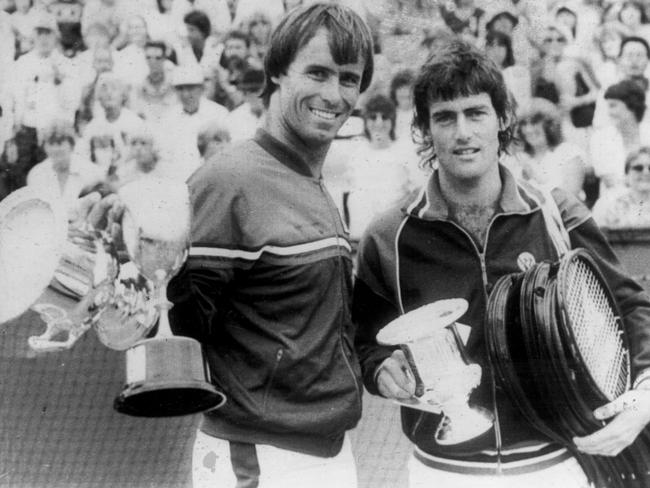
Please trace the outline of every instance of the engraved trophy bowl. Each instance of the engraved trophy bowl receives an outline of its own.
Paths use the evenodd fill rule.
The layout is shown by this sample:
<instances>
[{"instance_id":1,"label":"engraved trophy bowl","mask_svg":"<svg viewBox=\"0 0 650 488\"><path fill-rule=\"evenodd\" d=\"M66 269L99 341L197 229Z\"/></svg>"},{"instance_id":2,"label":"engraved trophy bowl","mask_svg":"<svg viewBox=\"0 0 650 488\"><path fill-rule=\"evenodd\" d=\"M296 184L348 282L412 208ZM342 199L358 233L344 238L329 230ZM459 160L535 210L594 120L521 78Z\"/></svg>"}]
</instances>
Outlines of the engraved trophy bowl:
<instances>
[{"instance_id":1,"label":"engraved trophy bowl","mask_svg":"<svg viewBox=\"0 0 650 488\"><path fill-rule=\"evenodd\" d=\"M145 178L128 184L120 190L120 196L125 208L122 223L122 236L131 260L140 273L150 281L153 287L152 302L159 312L158 330L155 337L142 339L126 350L126 386L115 400L114 406L117 411L133 416L160 417L192 414L217 408L225 403L226 397L211 384L209 371L200 342L188 337L174 336L169 325L168 311L172 305L166 298L167 284L182 267L188 255L190 243L190 223L191 213L188 190L186 184L160 178Z\"/></svg>"},{"instance_id":2,"label":"engraved trophy bowl","mask_svg":"<svg viewBox=\"0 0 650 488\"><path fill-rule=\"evenodd\" d=\"M474 389L479 386L481 379L481 369L478 364L469 362L465 353L462 332L468 327L456 322L467 311L468 303L463 299L446 299L422 306L399 317L382 328L377 335L377 340L380 344L400 347L404 353L410 368L416 387L414 398L400 403L405 406L435 413L442 413L442 417L435 434L436 442L442 445L453 445L467 441L483 434L492 428L494 420L492 413L482 407L469 404L469 396Z\"/></svg>"},{"instance_id":3,"label":"engraved trophy bowl","mask_svg":"<svg viewBox=\"0 0 650 488\"><path fill-rule=\"evenodd\" d=\"M120 304L125 297L119 293L121 282L119 276L120 270L117 252L110 238L84 224L68 222L67 211L60 199L40 189L24 187L12 193L0 203L0 291L3 297L0 307L0 325L21 315L30 308L38 313L45 324L45 331L40 335L29 337L27 342L31 350L38 353L59 351L71 348L89 328L114 328L114 310L121 316L120 333L142 338L154 324L152 312L145 306L146 290L134 287L131 292L139 298L138 307L123 308ZM104 337L98 332L99 339L110 347L115 345L111 333ZM137 308L138 314L132 313Z\"/></svg>"}]
</instances>

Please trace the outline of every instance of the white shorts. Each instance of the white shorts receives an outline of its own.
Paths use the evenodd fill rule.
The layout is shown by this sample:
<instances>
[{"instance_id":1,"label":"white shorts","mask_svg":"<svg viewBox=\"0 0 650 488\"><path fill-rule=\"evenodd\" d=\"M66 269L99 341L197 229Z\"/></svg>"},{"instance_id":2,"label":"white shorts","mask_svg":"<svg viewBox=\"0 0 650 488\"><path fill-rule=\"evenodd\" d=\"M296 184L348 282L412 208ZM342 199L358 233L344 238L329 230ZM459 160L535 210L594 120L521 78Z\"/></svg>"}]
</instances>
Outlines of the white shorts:
<instances>
[{"instance_id":1,"label":"white shorts","mask_svg":"<svg viewBox=\"0 0 650 488\"><path fill-rule=\"evenodd\" d=\"M464 474L432 468L424 464L412 455L408 463L409 475L409 488L550 488L590 488L591 486L584 472L575 458L571 457L557 464L535 471L522 474L506 474L502 475L486 474L481 475L475 474Z\"/></svg>"},{"instance_id":2,"label":"white shorts","mask_svg":"<svg viewBox=\"0 0 650 488\"><path fill-rule=\"evenodd\" d=\"M213 437L199 431L194 444L192 466L194 488L233 488L237 487L254 488L357 488L357 475L349 437L346 433L341 452L334 457L326 458L303 454L266 445L245 445L253 451L247 459L236 461L240 466L234 468L231 453L231 446L229 441ZM240 469L239 480L235 473L235 469Z\"/></svg>"}]
</instances>

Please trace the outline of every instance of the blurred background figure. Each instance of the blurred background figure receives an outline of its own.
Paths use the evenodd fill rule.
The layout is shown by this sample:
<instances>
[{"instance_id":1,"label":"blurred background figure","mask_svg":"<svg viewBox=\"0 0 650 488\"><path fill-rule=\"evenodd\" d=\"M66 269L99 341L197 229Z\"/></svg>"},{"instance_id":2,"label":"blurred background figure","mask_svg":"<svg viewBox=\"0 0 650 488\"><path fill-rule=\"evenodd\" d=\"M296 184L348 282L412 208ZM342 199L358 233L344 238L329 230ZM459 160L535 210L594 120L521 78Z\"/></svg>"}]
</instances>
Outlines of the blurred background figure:
<instances>
[{"instance_id":1,"label":"blurred background figure","mask_svg":"<svg viewBox=\"0 0 650 488\"><path fill-rule=\"evenodd\" d=\"M618 189L624 184L625 176L625 161L628 154L642 146L650 145L650 125L642 123L646 108L646 94L636 81L627 79L608 87L603 96L607 103L610 124L595 130L590 139L589 153L595 173L600 179L600 197L605 197L607 193Z\"/></svg>"},{"instance_id":2,"label":"blurred background figure","mask_svg":"<svg viewBox=\"0 0 650 488\"><path fill-rule=\"evenodd\" d=\"M261 126L265 110L263 102L259 96L264 84L264 74L263 70L255 68L248 68L243 74L237 85L237 89L242 93L243 103L230 112L226 118L227 127L229 128L231 138L233 142L253 137L257 129Z\"/></svg>"},{"instance_id":3,"label":"blurred background figure","mask_svg":"<svg viewBox=\"0 0 650 488\"><path fill-rule=\"evenodd\" d=\"M218 154L230 145L231 141L230 133L226 125L216 121L210 121L200 126L197 138L197 147L203 162L208 162L218 156Z\"/></svg>"},{"instance_id":4,"label":"blurred background figure","mask_svg":"<svg viewBox=\"0 0 650 488\"><path fill-rule=\"evenodd\" d=\"M157 140L152 131L150 126L143 124L126 135L127 142L125 160L120 164L115 173L115 178L112 183L114 187L118 188L129 182L145 177L160 176L159 165L161 157L161 152Z\"/></svg>"},{"instance_id":5,"label":"blurred background figure","mask_svg":"<svg viewBox=\"0 0 650 488\"><path fill-rule=\"evenodd\" d=\"M628 227L650 227L650 147L644 146L630 153L625 162L625 186L620 191L609 194L597 200L592 211L593 217L599 225L607 228Z\"/></svg>"},{"instance_id":6,"label":"blurred background figure","mask_svg":"<svg viewBox=\"0 0 650 488\"><path fill-rule=\"evenodd\" d=\"M78 197L82 195L85 189L90 188L104 181L104 175L98 166L80 157L73 152L76 142L76 138L73 126L67 120L54 120L43 131L43 145L46 159L32 168L29 172L27 178L27 185L37 187L42 191L62 199L65 205L69 208L73 207Z\"/></svg>"},{"instance_id":7,"label":"blurred background figure","mask_svg":"<svg viewBox=\"0 0 650 488\"><path fill-rule=\"evenodd\" d=\"M515 64L514 55L512 48L511 38L506 34L494 30L488 32L485 37L485 47L486 53L499 67L503 75L506 85L513 95L518 107L524 107L530 102L531 96L531 79L529 70L524 66Z\"/></svg>"},{"instance_id":8,"label":"blurred background figure","mask_svg":"<svg viewBox=\"0 0 650 488\"><path fill-rule=\"evenodd\" d=\"M267 51L273 26L270 17L261 11L257 11L248 18L243 27L250 40L250 44L249 51L251 59L251 63L259 67L263 67L263 61Z\"/></svg>"},{"instance_id":9,"label":"blurred background figure","mask_svg":"<svg viewBox=\"0 0 650 488\"><path fill-rule=\"evenodd\" d=\"M413 117L413 113L412 90L415 79L415 75L412 70L401 70L394 75L391 81L389 95L396 108L395 135L396 139L402 141L411 141L411 125Z\"/></svg>"},{"instance_id":10,"label":"blurred background figure","mask_svg":"<svg viewBox=\"0 0 650 488\"><path fill-rule=\"evenodd\" d=\"M409 154L404 151L403 146L397 143L395 135L396 107L389 97L382 95L375 95L367 100L363 113L365 139L360 142L356 151L350 156L349 169L349 191L346 202L351 239L358 240L366 227L374 217L406 196L417 185L412 179L412 172L409 168L410 164L416 166L414 154L409 158Z\"/></svg>"},{"instance_id":11,"label":"blurred background figure","mask_svg":"<svg viewBox=\"0 0 650 488\"><path fill-rule=\"evenodd\" d=\"M582 197L582 193L586 169L585 155L579 147L564 141L562 127L561 114L557 107L547 100L538 98L531 100L528 108L522 111L519 117L518 135L522 145L522 151L519 157L522 177L548 189L561 188L578 197Z\"/></svg>"}]
</instances>

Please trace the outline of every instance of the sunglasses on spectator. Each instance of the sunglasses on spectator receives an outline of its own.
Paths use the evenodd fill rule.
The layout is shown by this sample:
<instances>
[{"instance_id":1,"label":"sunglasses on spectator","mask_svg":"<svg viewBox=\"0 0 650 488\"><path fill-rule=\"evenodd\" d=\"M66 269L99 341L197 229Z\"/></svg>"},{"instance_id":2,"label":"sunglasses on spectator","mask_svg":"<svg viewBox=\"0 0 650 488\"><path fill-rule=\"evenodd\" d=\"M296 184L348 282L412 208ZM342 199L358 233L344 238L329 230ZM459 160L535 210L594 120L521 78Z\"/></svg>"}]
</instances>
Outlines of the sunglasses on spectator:
<instances>
[{"instance_id":1,"label":"sunglasses on spectator","mask_svg":"<svg viewBox=\"0 0 650 488\"><path fill-rule=\"evenodd\" d=\"M633 165L629 168L632 170L639 173L643 172L644 168L645 169L649 172L650 172L650 166L646 165L638 164L637 165Z\"/></svg>"},{"instance_id":2,"label":"sunglasses on spectator","mask_svg":"<svg viewBox=\"0 0 650 488\"><path fill-rule=\"evenodd\" d=\"M160 60L164 59L164 56L158 56L146 55L146 59L149 60Z\"/></svg>"},{"instance_id":3,"label":"sunglasses on spectator","mask_svg":"<svg viewBox=\"0 0 650 488\"><path fill-rule=\"evenodd\" d=\"M53 136L48 138L47 137L46 142L49 144L61 144L65 142L70 142L70 137L68 136Z\"/></svg>"},{"instance_id":4,"label":"sunglasses on spectator","mask_svg":"<svg viewBox=\"0 0 650 488\"><path fill-rule=\"evenodd\" d=\"M546 43L556 42L560 43L564 43L566 42L566 38L562 37L547 37L549 38L545 38L544 41Z\"/></svg>"}]
</instances>

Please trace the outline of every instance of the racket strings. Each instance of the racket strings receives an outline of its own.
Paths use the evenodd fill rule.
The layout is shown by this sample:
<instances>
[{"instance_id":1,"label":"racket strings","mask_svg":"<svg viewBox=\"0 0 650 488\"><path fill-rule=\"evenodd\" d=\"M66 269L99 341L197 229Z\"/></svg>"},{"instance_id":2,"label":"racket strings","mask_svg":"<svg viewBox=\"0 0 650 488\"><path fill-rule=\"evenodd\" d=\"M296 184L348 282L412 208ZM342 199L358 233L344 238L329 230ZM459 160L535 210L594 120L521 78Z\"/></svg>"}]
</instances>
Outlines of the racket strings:
<instances>
[{"instance_id":1,"label":"racket strings","mask_svg":"<svg viewBox=\"0 0 650 488\"><path fill-rule=\"evenodd\" d=\"M574 260L568 269L566 287L567 292L566 311L576 344L585 366L603 393L611 400L619 396L629 388L629 378L628 355L621 336L622 332L619 320L614 314L605 291L590 267L583 260Z\"/></svg>"}]
</instances>

